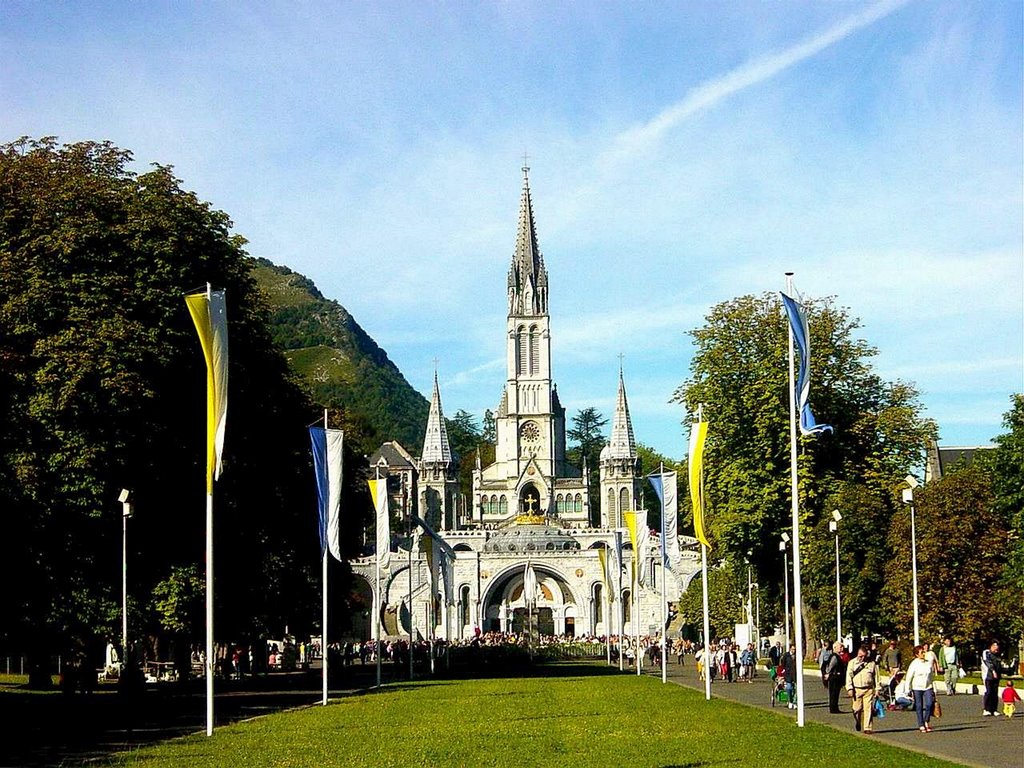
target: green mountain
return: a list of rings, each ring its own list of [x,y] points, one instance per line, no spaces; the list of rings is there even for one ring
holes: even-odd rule
[[[347,429],[361,437],[362,450],[369,453],[386,440],[397,440],[414,455],[419,454],[429,407],[428,401],[410,385],[388,356],[339,303],[325,298],[309,278],[261,258],[254,260],[253,275],[271,310],[271,334],[315,403],[332,411],[332,424],[338,410]]]

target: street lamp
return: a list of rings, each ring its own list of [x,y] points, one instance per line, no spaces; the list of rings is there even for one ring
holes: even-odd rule
[[[752,591],[752,567],[750,561],[752,557],[752,552],[748,550],[747,555],[748,584],[747,585],[747,613],[748,635],[748,640],[753,640],[753,627],[754,619],[753,614]]]
[[[912,561],[913,605],[913,609],[915,646],[920,645],[918,589],[916,543],[916,527],[915,510],[913,502],[914,489],[919,486],[915,476],[907,474],[905,481],[909,487],[902,490],[903,502],[910,506],[911,526]]]
[[[132,506],[129,500],[131,495],[129,489],[122,489],[117,499],[122,505],[122,608],[122,652],[121,665],[123,669],[127,661],[128,652],[127,637],[127,627],[128,623],[127,612],[127,548],[126,544],[127,534],[127,521],[132,513]]]
[[[836,611],[837,633],[837,642],[843,643],[843,636],[841,626],[841,611],[840,578],[839,543],[839,523],[843,517],[837,508],[832,511],[832,519],[829,523],[829,530],[835,534],[835,551],[836,573]]]
[[[788,544],[790,540],[790,534],[783,532],[779,546],[779,550],[784,552],[784,583],[785,605],[785,644],[787,651],[790,644],[790,613],[788,584],[789,578],[788,553]]]
[[[756,595],[756,607],[754,617],[754,629],[755,647],[759,655],[760,653],[760,638],[760,591],[758,582],[753,582],[752,587],[757,590]]]

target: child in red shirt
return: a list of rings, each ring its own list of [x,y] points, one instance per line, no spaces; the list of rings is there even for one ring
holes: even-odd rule
[[[1015,703],[1021,701],[1021,698],[1016,690],[1014,689],[1012,680],[1007,680],[1007,684],[1003,691],[1001,696],[1003,703],[1003,714],[1008,718],[1012,718],[1015,711]]]

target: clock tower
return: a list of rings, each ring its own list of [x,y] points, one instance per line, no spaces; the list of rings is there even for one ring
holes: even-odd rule
[[[494,464],[474,472],[474,517],[482,522],[497,522],[521,516],[558,518],[564,524],[582,524],[588,521],[589,499],[578,469],[565,465],[565,410],[561,405],[552,379],[551,358],[548,274],[538,245],[528,172],[524,166],[516,242],[507,280],[506,381],[496,416],[496,451]]]

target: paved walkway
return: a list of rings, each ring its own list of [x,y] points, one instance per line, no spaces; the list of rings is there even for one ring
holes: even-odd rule
[[[943,695],[939,697],[943,712],[942,718],[932,720],[933,732],[925,734],[918,731],[915,712],[887,712],[885,718],[874,720],[874,735],[860,737],[877,739],[897,746],[966,765],[982,768],[1024,768],[1024,715],[1019,710],[1012,722],[1003,717],[982,717],[981,696],[962,694],[950,697]],[[855,734],[849,698],[840,697],[841,714],[828,714],[827,694],[818,677],[807,675],[804,681],[805,706],[804,711],[805,722],[821,723]],[[770,704],[770,682],[766,671],[759,670],[757,678],[750,683],[713,683],[711,697],[718,697],[760,708],[796,720],[797,712],[778,705],[773,710]],[[704,691],[704,684],[697,678],[695,665],[690,657],[684,667],[670,662],[668,669],[668,681]],[[660,668],[645,668],[645,674],[661,677]]]

